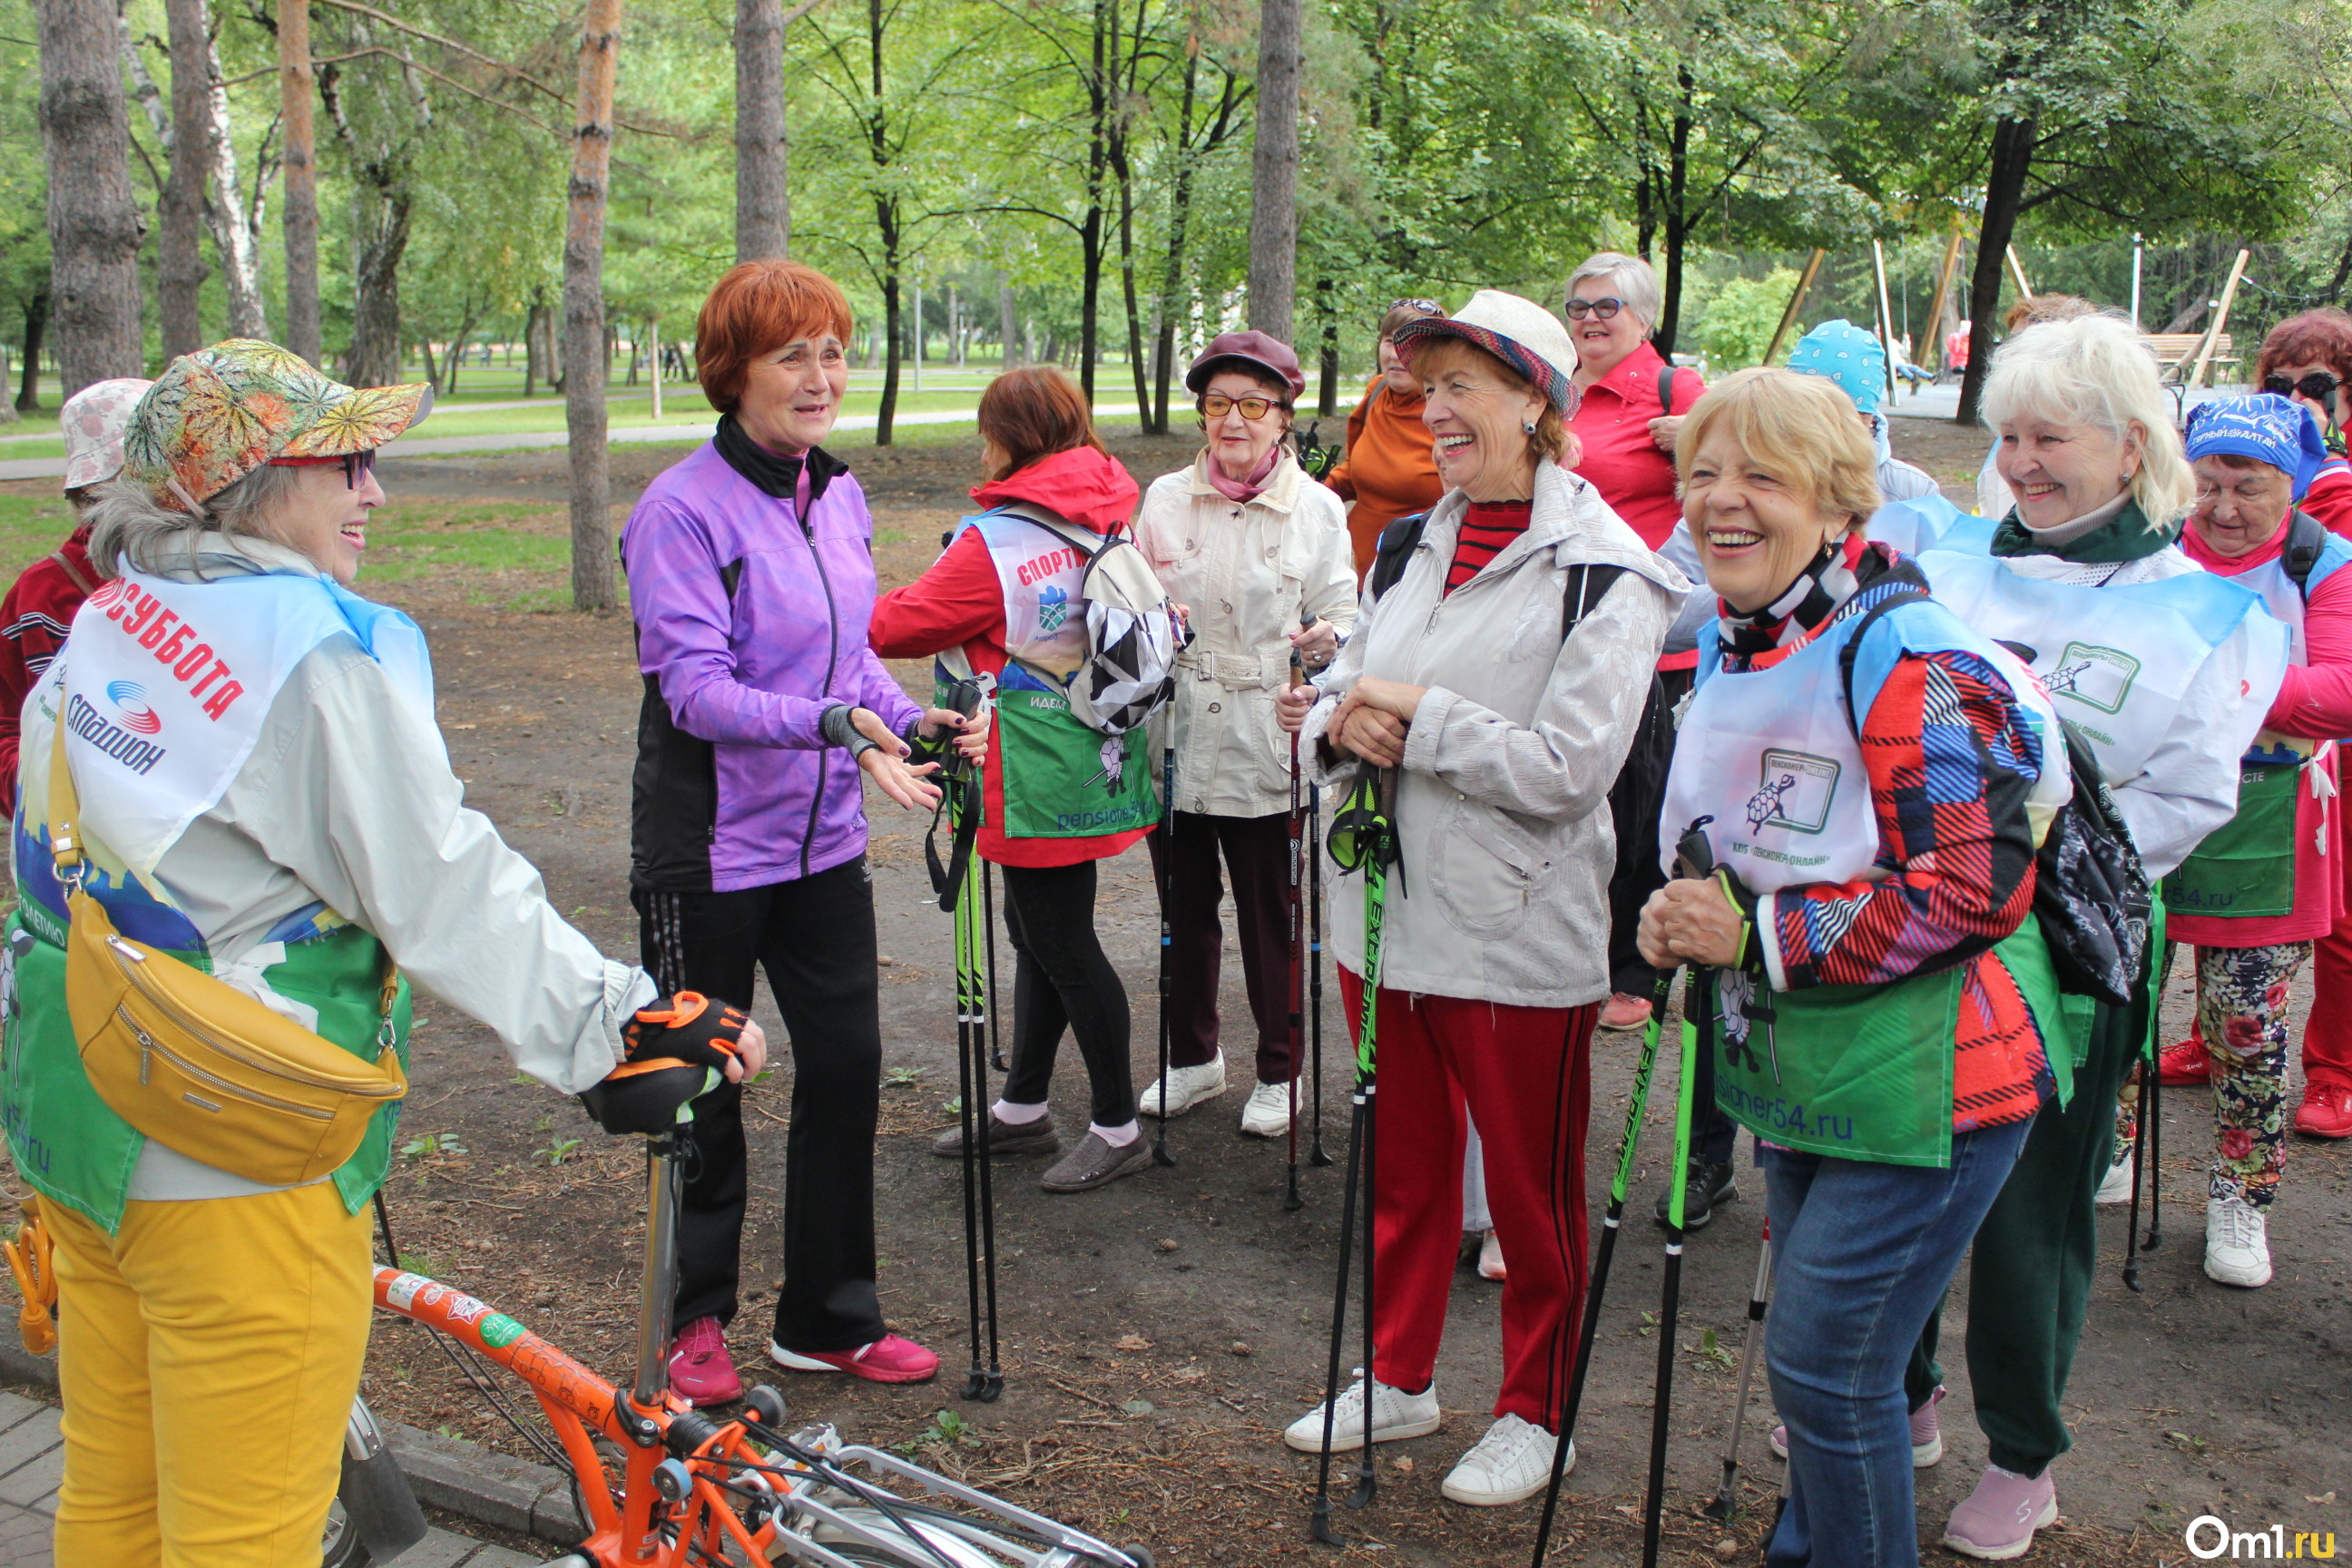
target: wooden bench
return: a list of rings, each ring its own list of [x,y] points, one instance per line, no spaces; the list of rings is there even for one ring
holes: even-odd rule
[[[2163,370],[2175,376],[2185,374],[2191,367],[2194,357],[2204,336],[2202,332],[2144,334],[2140,340],[2155,355]],[[2238,356],[2234,353],[2231,336],[2225,331],[2218,336],[2209,361],[2209,367],[2238,363]]]

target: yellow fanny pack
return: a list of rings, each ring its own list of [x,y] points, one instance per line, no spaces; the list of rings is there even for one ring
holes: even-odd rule
[[[83,886],[90,869],[78,837],[79,807],[59,722],[51,752],[49,826],[58,879],[68,892],[67,999],[82,1068],[100,1100],[138,1131],[184,1155],[256,1183],[277,1186],[301,1184],[331,1174],[355,1152],[374,1111],[408,1092],[390,1020],[399,979],[387,956],[376,1060],[371,1063],[186,963],[118,933],[103,907]]]

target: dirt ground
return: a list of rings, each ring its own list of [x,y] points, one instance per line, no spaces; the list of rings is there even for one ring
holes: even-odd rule
[[[730,1337],[746,1376],[781,1383],[801,1415],[835,1421],[860,1439],[915,1449],[1025,1504],[1151,1547],[1163,1565],[1272,1563],[1328,1557],[1305,1538],[1314,1467],[1279,1444],[1277,1430],[1320,1395],[1339,1222],[1341,1167],[1305,1171],[1303,1211],[1283,1211],[1283,1148],[1237,1134],[1238,1090],[1173,1124],[1177,1163],[1087,1196],[1049,1196],[1035,1186],[1036,1162],[1003,1165],[997,1185],[1006,1393],[994,1405],[957,1400],[965,1357],[959,1166],[926,1152],[955,1092],[948,919],[932,905],[920,860],[921,819],[870,800],[884,982],[885,1108],[877,1156],[884,1303],[896,1327],[942,1352],[939,1384],[903,1389],[775,1373],[761,1355],[770,1306],[752,1289]],[[2271,1229],[2278,1279],[2260,1292],[2228,1291],[2201,1277],[2202,1152],[2212,1134],[2202,1090],[2165,1096],[2165,1246],[2146,1259],[2144,1295],[2118,1283],[2124,1226],[2115,1217],[2068,1404],[2078,1447],[2057,1466],[2063,1516],[2029,1559],[2043,1564],[2179,1563],[2187,1521],[2211,1512],[2240,1531],[2352,1527],[2352,1325],[2347,1320],[2352,1147],[2297,1142]],[[447,1145],[402,1161],[387,1191],[404,1252],[617,1379],[626,1375],[643,1224],[637,1152],[599,1136],[575,1105],[519,1078],[484,1029],[425,1001],[403,1138]],[[499,613],[475,601],[550,580],[496,584],[452,568],[385,591],[421,620],[436,650],[444,727],[470,801],[543,869],[554,899],[610,954],[636,952],[626,881],[629,773],[639,695],[627,619]],[[1773,1421],[1760,1384],[1745,1415],[1744,1515],[1728,1532],[1695,1513],[1715,1490],[1762,1208],[1760,1175],[1745,1169],[1742,1199],[1691,1243],[1685,1268],[1671,1431],[1667,1561],[1749,1561],[1780,1474],[1763,1440]],[[1657,1328],[1661,1234],[1645,1222],[1668,1158],[1671,1063],[1661,1071],[1552,1562],[1636,1562]],[[1526,1560],[1535,1510],[1465,1510],[1438,1498],[1444,1470],[1483,1432],[1499,1374],[1498,1287],[1459,1274],[1440,1383],[1449,1420],[1439,1435],[1379,1450],[1380,1496],[1368,1511],[1339,1513],[1350,1558],[1409,1564],[1504,1564]],[[874,502],[885,585],[919,574],[962,503],[975,454],[965,445],[844,450]],[[517,1446],[415,1329],[387,1321],[375,1335],[365,1392],[382,1413],[511,1449]],[[398,500],[541,505],[528,526],[562,532],[561,453],[491,460],[385,462],[383,482]],[[1155,910],[1140,848],[1106,868],[1100,925],[1136,1002],[1135,1078],[1151,1078]],[[1919,1517],[1930,1542],[1984,1463],[1959,1347],[1965,1270],[1948,1319],[1947,1458],[1919,1476]],[[746,1244],[746,1286],[772,1279],[789,1063],[751,1100],[753,1205]],[[1631,1079],[1632,1037],[1601,1037],[1587,1175],[1598,1205]],[[1903,418],[1895,446],[1956,489],[1982,457],[1980,435]],[[1332,1153],[1346,1148],[1348,1055],[1328,984],[1322,1112]],[[1186,460],[1185,443],[1125,438],[1114,448],[1143,481]],[[614,499],[625,504],[677,450],[617,447]],[[1065,1126],[1085,1121],[1083,1077],[1070,1050],[1055,1095]],[[1237,960],[1228,963],[1224,1016],[1245,1020]],[[2168,1039],[2186,1028],[2187,985],[2174,983]]]

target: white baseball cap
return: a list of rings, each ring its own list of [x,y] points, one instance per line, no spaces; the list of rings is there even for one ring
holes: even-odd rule
[[[1392,336],[1399,352],[1410,361],[1412,346],[1442,337],[1461,338],[1502,361],[1545,395],[1564,418],[1574,416],[1580,395],[1572,380],[1580,362],[1567,329],[1550,310],[1531,300],[1499,290],[1481,289],[1458,311],[1449,317],[1432,317],[1403,323]]]
[[[152,383],[141,378],[115,378],[90,384],[67,400],[60,411],[60,426],[68,451],[64,488],[68,491],[115,478],[124,465],[124,437],[132,410]]]

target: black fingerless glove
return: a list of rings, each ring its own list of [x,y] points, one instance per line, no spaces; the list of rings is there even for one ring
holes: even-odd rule
[[[690,991],[681,991],[661,1005],[638,1011],[623,1031],[626,1062],[635,1064],[668,1058],[693,1065],[722,1069],[738,1055],[738,1046],[749,1020],[744,1012]]]

